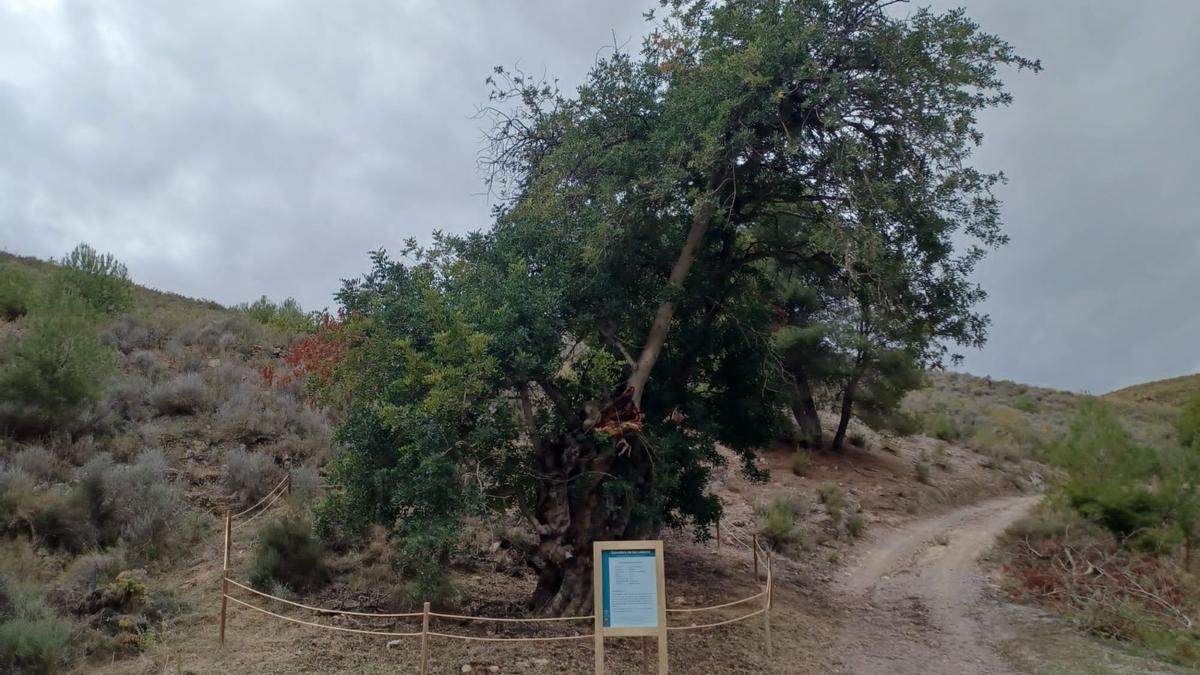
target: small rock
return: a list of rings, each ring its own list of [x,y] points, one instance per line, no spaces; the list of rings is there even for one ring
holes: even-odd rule
[[[545,658],[537,657],[530,660],[534,665],[539,667],[549,665],[549,659]]]
[[[676,596],[673,600],[673,605],[677,606],[682,606],[686,604],[686,599],[682,596]]]
[[[464,664],[461,668],[461,672],[464,673],[470,673],[474,670],[470,664]]]
[[[221,362],[219,358],[213,358],[208,360],[208,367],[212,368],[216,368],[220,366]]]
[[[402,644],[402,640],[397,639],[395,640],[391,640],[386,643],[386,648],[388,649],[399,648]]]
[[[493,673],[497,673],[501,670],[500,669],[498,665],[492,665],[488,666],[488,672]]]

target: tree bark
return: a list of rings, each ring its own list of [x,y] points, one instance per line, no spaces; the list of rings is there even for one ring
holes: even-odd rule
[[[822,427],[815,401],[807,378],[803,371],[794,369],[791,374],[792,384],[792,409],[798,429],[798,440],[801,447],[812,449],[819,449],[822,442]]]
[[[844,440],[852,412],[856,388],[864,372],[861,354],[857,360],[854,369],[842,393],[839,423],[830,448],[835,452],[842,452]]]

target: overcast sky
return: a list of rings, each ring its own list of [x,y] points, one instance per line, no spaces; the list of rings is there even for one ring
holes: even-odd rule
[[[81,240],[118,255],[138,283],[227,303],[293,295],[309,308],[329,306],[339,279],[365,272],[368,251],[440,229],[460,232],[487,226],[489,208],[475,164],[482,124],[471,116],[488,93],[484,80],[494,65],[517,63],[574,85],[606,44],[639,41],[647,1],[368,2],[209,0],[205,2],[0,0],[0,249],[43,258],[62,255]],[[968,355],[964,370],[1036,384],[1092,392],[1200,370],[1200,225],[1196,205],[1200,171],[1200,136],[1194,124],[1200,99],[1200,3],[1195,0],[963,0],[973,18],[1046,66],[1043,74],[1008,76],[1016,103],[981,119],[987,137],[977,165],[1006,173],[1004,220],[1013,242],[982,265],[977,278],[990,291],[991,339],[986,349]]]

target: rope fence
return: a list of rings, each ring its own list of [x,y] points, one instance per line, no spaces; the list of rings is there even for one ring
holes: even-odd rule
[[[482,642],[559,642],[594,639],[594,632],[572,635],[514,637],[467,635],[441,632],[430,629],[431,620],[440,620],[526,624],[535,624],[594,621],[595,615],[560,617],[489,617],[432,612],[427,601],[420,612],[378,613],[344,610],[307,605],[261,591],[229,577],[230,550],[233,532],[269,510],[279,499],[291,491],[290,473],[258,502],[236,514],[226,514],[220,621],[220,642],[224,644],[227,619],[227,604],[230,600],[237,605],[276,619],[313,628],[370,636],[396,638],[420,637],[420,674],[428,674],[429,638]],[[666,630],[672,632],[709,629],[741,622],[759,616],[763,617],[765,650],[769,658],[772,654],[770,621],[773,587],[772,554],[759,543],[757,535],[750,535],[750,543],[731,532],[726,532],[729,539],[752,552],[754,581],[762,590],[750,596],[710,606],[665,609],[669,616],[715,611],[758,601],[762,603],[759,608],[736,617],[706,623],[683,625],[667,625]],[[230,594],[231,586],[259,597],[325,616],[345,616],[369,619],[408,620],[421,619],[421,630],[403,631],[348,627],[310,621],[274,612]],[[233,521],[257,510],[254,514],[235,525]],[[717,547],[720,551],[720,527],[718,523]],[[765,579],[760,573],[760,567],[765,568]]]

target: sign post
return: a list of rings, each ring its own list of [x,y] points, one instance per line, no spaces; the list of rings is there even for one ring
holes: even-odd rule
[[[663,545],[661,540],[647,541],[598,541],[593,543],[593,559],[595,632],[595,674],[605,674],[604,657],[604,637],[654,636],[658,638],[658,675],[668,674],[668,660]]]

